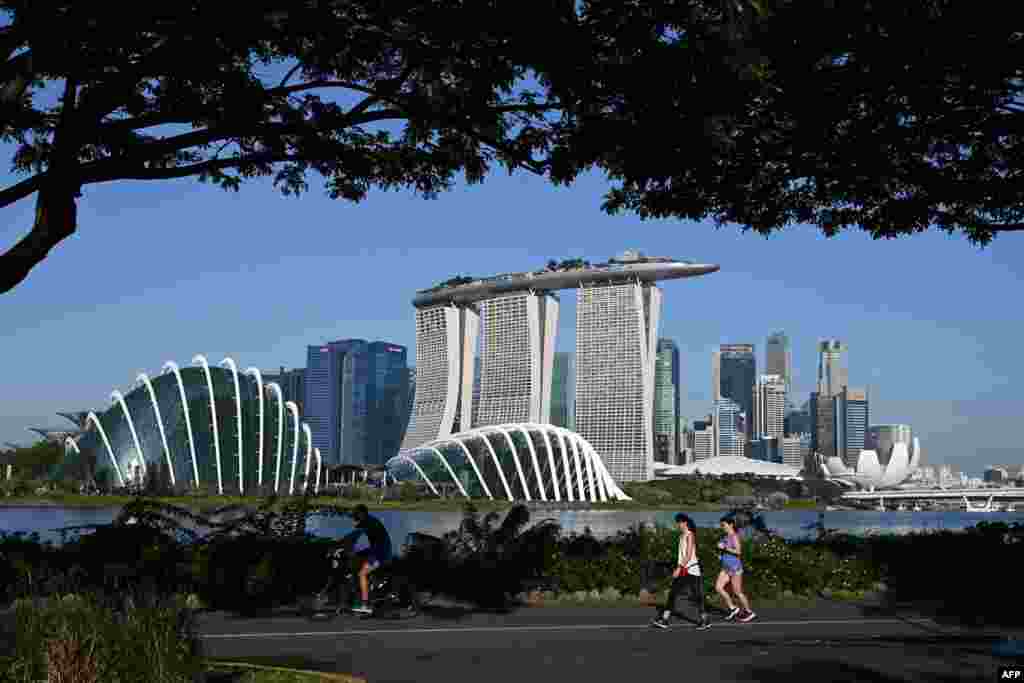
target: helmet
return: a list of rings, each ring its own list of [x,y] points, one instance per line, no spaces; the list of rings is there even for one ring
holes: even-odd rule
[[[368,508],[363,504],[359,504],[353,508],[352,515],[354,519],[365,519],[369,514]]]

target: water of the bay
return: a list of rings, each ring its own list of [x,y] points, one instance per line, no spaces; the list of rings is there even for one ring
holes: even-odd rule
[[[929,512],[828,511],[824,515],[826,527],[853,534],[905,534],[910,532],[963,529],[983,521],[1024,522],[1024,512],[969,513],[952,511]],[[110,523],[120,509],[116,508],[89,508],[37,507],[0,507],[0,532],[38,532],[42,540],[60,543],[60,527]],[[531,523],[550,518],[558,521],[565,533],[582,533],[588,529],[596,537],[606,537],[641,523],[671,525],[674,511],[567,510],[563,511],[543,511],[531,513]],[[381,510],[373,512],[385,525],[395,543],[401,545],[409,533],[416,532],[439,536],[458,527],[462,518],[461,512],[437,512]],[[812,510],[765,511],[764,516],[766,524],[785,538],[794,539],[809,536],[818,520],[818,511]],[[339,537],[352,530],[348,518],[313,517],[307,527],[312,534],[328,537]],[[688,514],[702,527],[716,526],[723,513],[715,512],[693,512]]]

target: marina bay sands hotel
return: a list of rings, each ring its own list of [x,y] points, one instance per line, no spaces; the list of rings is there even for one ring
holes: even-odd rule
[[[416,309],[416,387],[411,418],[402,446],[403,451],[479,427],[512,423],[550,423],[552,374],[559,305],[556,290],[577,289],[575,430],[592,445],[615,481],[649,480],[653,473],[654,370],[662,296],[656,281],[694,277],[719,270],[719,266],[661,257],[648,257],[631,250],[602,264],[592,265],[580,260],[549,264],[546,270],[505,274],[482,279],[459,278],[417,293],[412,303]],[[476,364],[479,357],[479,391],[474,391]]]

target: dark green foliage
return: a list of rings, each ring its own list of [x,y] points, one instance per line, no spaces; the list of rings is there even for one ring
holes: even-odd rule
[[[12,167],[28,177],[0,191],[0,207],[36,194],[38,211],[31,234],[0,257],[0,291],[8,291],[77,227],[77,200],[87,185],[125,179],[150,180],[195,177],[233,191],[252,178],[267,177],[287,196],[307,191],[309,173],[320,175],[330,197],[359,202],[373,189],[409,189],[429,199],[452,187],[458,174],[478,184],[495,165],[565,183],[597,168],[615,184],[604,201],[606,211],[737,224],[765,235],[793,223],[813,223],[829,236],[854,225],[879,238],[910,234],[936,226],[984,243],[998,231],[1023,229],[1022,115],[1018,66],[1024,48],[1010,2],[983,13],[966,0],[897,2],[744,0],[625,2],[614,0],[523,4],[507,0],[382,3],[366,0],[306,3],[263,0],[240,14],[229,2],[169,0],[128,13],[111,3],[0,1],[0,138],[14,144]]]
[[[17,635],[13,655],[0,675],[0,681],[15,683],[31,683],[42,680],[77,681],[81,683],[100,683],[106,681],[149,681],[153,683],[188,683],[203,670],[203,660],[192,615],[181,603],[169,600],[135,608],[125,613],[115,612],[91,597],[77,596],[71,599],[53,599],[19,603],[15,612]]]

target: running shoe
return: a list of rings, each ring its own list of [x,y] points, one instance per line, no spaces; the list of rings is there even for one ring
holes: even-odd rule
[[[751,611],[747,611],[740,617],[739,617],[738,621],[746,623],[751,621],[756,618],[756,614]]]
[[[365,614],[373,614],[373,610],[370,606],[363,604],[359,604],[354,606],[352,611],[356,613]]]
[[[662,629],[667,629],[671,626],[668,621],[660,617],[658,617],[651,622],[651,626]]]
[[[724,618],[725,621],[732,621],[739,615],[741,610],[737,607],[733,607],[730,611]]]
[[[702,631],[708,630],[711,628],[711,624],[710,620],[705,616],[700,621],[695,628],[695,630]]]

